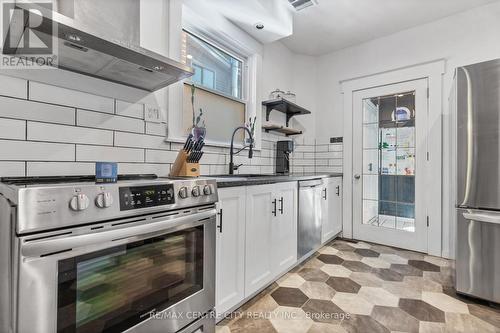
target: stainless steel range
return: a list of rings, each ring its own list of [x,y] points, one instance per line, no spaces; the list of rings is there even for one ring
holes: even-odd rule
[[[216,183],[212,180],[161,179],[150,176],[122,176],[116,184],[96,184],[91,177],[24,178],[4,178],[0,184],[0,332],[39,333],[72,332],[76,333],[121,332],[153,332],[214,333],[216,320],[212,316],[215,300],[215,203],[218,199]]]

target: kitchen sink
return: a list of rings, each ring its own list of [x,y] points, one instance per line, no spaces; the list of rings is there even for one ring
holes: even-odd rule
[[[270,177],[274,177],[279,176],[281,175],[269,174],[232,174],[234,175],[227,174],[224,174],[220,175],[213,175],[209,177],[222,178],[255,178]]]

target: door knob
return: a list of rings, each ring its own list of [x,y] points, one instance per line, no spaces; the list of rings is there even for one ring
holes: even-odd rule
[[[360,174],[355,174],[354,177],[355,179],[359,180],[361,178]]]

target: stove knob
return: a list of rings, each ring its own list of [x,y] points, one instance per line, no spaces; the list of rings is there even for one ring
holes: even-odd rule
[[[70,204],[69,203],[70,207],[73,211],[82,211],[88,208],[90,204],[90,201],[86,194],[81,193],[81,194],[76,195],[71,199]]]
[[[205,195],[211,195],[212,193],[212,189],[210,185],[205,185],[203,191]]]
[[[105,192],[100,194],[96,197],[95,202],[96,206],[100,208],[106,208],[110,207],[113,203],[113,198],[110,192]]]
[[[193,186],[192,193],[193,197],[199,197],[201,193],[200,192],[200,188],[199,186],[195,186],[194,188]]]
[[[179,190],[179,194],[178,194],[180,198],[185,199],[188,197],[188,191],[187,187],[183,187]]]

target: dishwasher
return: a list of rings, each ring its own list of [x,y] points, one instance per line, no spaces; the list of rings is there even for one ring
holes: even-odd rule
[[[315,180],[299,181],[299,207],[298,230],[298,243],[297,256],[300,261],[306,258],[316,251],[321,245],[322,221],[322,215],[321,202],[323,191],[323,183],[321,179],[313,179]]]

